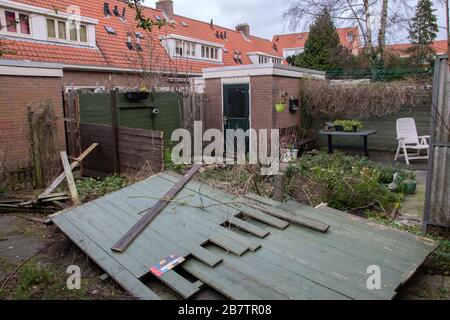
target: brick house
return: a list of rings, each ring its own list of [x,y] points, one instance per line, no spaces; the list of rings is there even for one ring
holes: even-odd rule
[[[279,35],[275,35],[272,40],[273,42],[278,48],[282,53],[284,58],[302,53],[304,51],[305,45],[309,35],[309,32],[302,32],[298,33]],[[347,28],[339,28],[336,30],[339,36],[340,42],[343,46],[350,50],[354,55],[358,54],[361,47],[360,36],[358,27],[351,27]]]
[[[43,0],[0,0],[0,24],[6,25],[15,19],[19,24],[11,24],[0,31],[9,52],[3,59],[58,63],[63,65],[62,85],[67,88],[110,89],[116,86],[134,86],[143,79],[138,76],[144,73],[164,73],[166,77],[162,77],[155,83],[149,83],[151,87],[168,87],[167,80],[172,81],[178,77],[200,77],[204,68],[266,63],[283,64],[284,60],[282,54],[271,41],[250,35],[250,25],[244,24],[238,25],[234,31],[217,25],[180,16],[175,14],[173,1],[161,0],[156,3],[156,9],[145,7],[143,11],[144,15],[155,20],[164,20],[168,23],[160,29],[155,27],[150,34],[136,29],[135,14],[121,0],[96,0],[92,1],[74,0],[51,1]]]
[[[144,16],[158,20],[164,20],[168,23],[160,29],[156,27],[150,34],[136,28],[135,13],[120,0],[62,0],[58,1],[38,0],[0,0],[0,37],[6,53],[0,60],[0,134],[0,149],[10,150],[7,165],[15,168],[31,166],[30,146],[27,139],[28,131],[25,112],[27,104],[32,100],[52,99],[58,119],[63,119],[62,97],[61,90],[82,89],[90,91],[99,91],[125,87],[137,87],[143,84],[150,88],[166,90],[180,83],[188,84],[190,78],[201,78],[203,68],[273,63],[284,64],[284,58],[271,41],[250,35],[250,25],[244,24],[238,25],[235,30],[224,28],[213,23],[203,22],[174,14],[174,1],[166,0],[157,1],[156,8],[144,7]],[[27,68],[38,72],[25,72]],[[63,121],[58,124],[63,128]],[[53,73],[56,67],[58,74]],[[62,135],[60,141],[65,142]]]

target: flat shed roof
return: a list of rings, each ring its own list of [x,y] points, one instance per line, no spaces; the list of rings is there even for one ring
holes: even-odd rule
[[[326,73],[322,71],[294,67],[285,65],[273,64],[257,64],[253,65],[243,65],[227,67],[208,68],[203,70],[203,78],[208,79],[222,78],[239,77],[266,76],[268,75],[298,78],[325,79]]]

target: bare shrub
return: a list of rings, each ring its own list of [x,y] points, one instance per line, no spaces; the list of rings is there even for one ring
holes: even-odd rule
[[[364,84],[332,83],[329,81],[305,80],[301,86],[301,94],[303,103],[311,115],[316,118],[326,117],[333,118],[342,118],[363,119],[373,117],[379,117],[394,114],[405,108],[417,108],[425,106],[431,106],[431,86],[409,82],[373,83]]]

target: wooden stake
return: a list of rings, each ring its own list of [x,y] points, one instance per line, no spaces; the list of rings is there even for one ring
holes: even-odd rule
[[[74,178],[72,172],[71,166],[70,166],[66,151],[62,151],[61,153],[61,157],[65,173],[73,203],[75,205],[80,205],[81,203],[76,187]]]
[[[65,178],[66,176],[64,172],[45,190],[45,192],[40,195],[39,198],[45,198],[45,197],[50,195],[62,182]],[[83,152],[70,166],[71,170],[75,169],[98,145],[97,143],[93,143],[90,147]]]

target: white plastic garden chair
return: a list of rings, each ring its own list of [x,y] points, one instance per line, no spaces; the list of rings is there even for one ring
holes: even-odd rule
[[[414,160],[429,159],[429,142],[430,136],[418,136],[417,128],[415,122],[414,118],[403,118],[397,120],[397,139],[399,144],[395,158],[396,162],[400,157],[405,158],[406,164],[410,166],[410,160]],[[421,151],[426,150],[426,156],[421,156]],[[408,150],[414,150],[416,153],[408,153]]]

